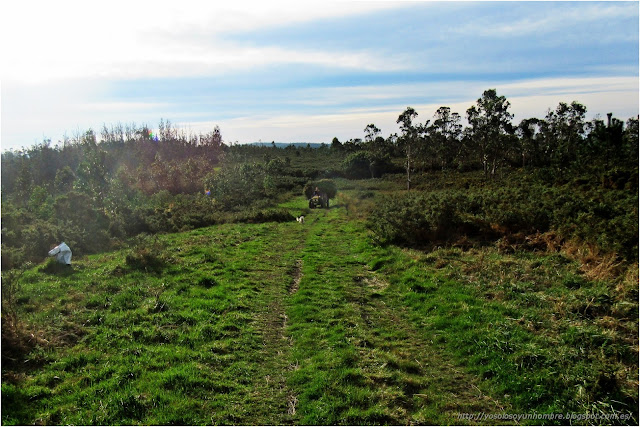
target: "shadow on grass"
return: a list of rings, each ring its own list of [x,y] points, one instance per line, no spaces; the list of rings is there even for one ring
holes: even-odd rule
[[[39,268],[39,271],[46,274],[65,277],[70,276],[76,273],[77,271],[72,265],[60,264],[54,259],[48,259],[44,265]]]

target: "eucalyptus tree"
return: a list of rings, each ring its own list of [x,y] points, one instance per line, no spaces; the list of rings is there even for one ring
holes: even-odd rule
[[[337,137],[334,137],[330,146],[330,149],[333,151],[340,151],[343,149],[343,145],[339,140]]]
[[[434,115],[434,120],[429,132],[431,137],[434,153],[440,164],[441,169],[443,170],[452,163],[455,158],[458,157],[462,148],[462,129],[461,118],[459,114],[455,112],[452,113],[450,107],[443,106],[438,109]]]
[[[504,158],[513,134],[513,127],[511,123],[513,116],[509,111],[510,103],[505,96],[498,96],[496,89],[487,89],[477,101],[476,105],[471,107],[467,111],[467,119],[471,126],[472,140],[480,156],[485,177],[490,173],[494,177],[499,164]]]
[[[364,130],[365,134],[365,143],[371,143],[380,135],[381,131],[375,124],[370,124],[366,126]]]
[[[400,124],[400,129],[402,134],[398,140],[398,143],[406,157],[407,190],[411,190],[411,170],[414,160],[414,153],[417,147],[419,135],[419,126],[414,126],[413,121],[419,114],[411,107],[408,107],[398,118],[396,123]]]
[[[522,167],[529,165],[536,166],[540,166],[543,161],[543,138],[542,129],[544,128],[545,122],[537,118],[528,118],[522,120],[517,127],[515,131],[518,138],[518,149]]]
[[[544,130],[546,147],[545,148],[547,157],[550,163],[556,167],[561,167],[566,166],[577,159],[579,149],[584,140],[586,128],[585,117],[587,108],[583,105],[575,101],[570,104],[560,102],[555,111],[549,110],[545,118],[546,125]]]
[[[392,169],[391,158],[393,156],[394,146],[394,142],[390,139],[386,139],[381,136],[381,130],[373,124],[369,124],[364,130],[365,134],[364,142],[363,146],[368,160],[368,168],[372,178],[378,177]]]
[[[639,117],[638,116],[627,119],[626,125],[623,137],[624,138],[626,155],[627,160],[634,164],[638,165],[639,133]]]

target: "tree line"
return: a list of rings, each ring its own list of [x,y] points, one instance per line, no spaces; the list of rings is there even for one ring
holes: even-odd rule
[[[335,137],[331,144],[316,148],[236,145],[224,143],[219,126],[207,133],[196,134],[181,132],[168,121],[162,119],[155,134],[148,125],[125,124],[104,125],[97,135],[92,128],[52,145],[50,139],[29,148],[3,152],[1,159],[2,211],[2,267],[8,268],[30,260],[39,261],[53,243],[65,240],[80,254],[107,249],[120,240],[142,233],[183,230],[229,220],[253,221],[259,218],[287,218],[281,212],[265,211],[279,195],[289,192],[299,192],[309,180],[340,177],[355,179],[380,177],[385,174],[405,174],[408,189],[413,188],[416,173],[431,171],[482,171],[486,179],[496,178],[502,170],[513,167],[539,169],[559,176],[588,168],[606,171],[611,185],[621,187],[632,185],[637,192],[638,146],[638,118],[629,118],[626,123],[609,115],[605,123],[602,119],[586,120],[586,107],[576,102],[560,104],[542,119],[531,118],[514,125],[509,102],[490,88],[466,111],[467,127],[463,126],[461,115],[445,106],[438,108],[431,121],[417,122],[418,112],[409,107],[398,116],[399,131],[384,138],[375,123],[365,126],[364,137],[341,142]]]
[[[638,117],[629,118],[626,123],[608,114],[606,123],[600,117],[587,122],[586,117],[587,108],[578,102],[560,103],[554,110],[549,109],[544,119],[528,118],[514,124],[509,102],[505,96],[498,96],[496,89],[489,89],[466,111],[467,127],[462,126],[462,116],[445,106],[438,108],[432,119],[419,124],[416,120],[418,112],[410,106],[396,119],[401,131],[384,138],[380,135],[380,129],[373,124],[365,126],[365,138],[352,140],[342,143],[334,138],[331,147],[351,154],[354,168],[370,169],[372,177],[381,174],[391,165],[390,158],[403,157],[407,183],[407,188],[411,188],[411,174],[417,171],[440,170],[482,170],[486,178],[493,177],[503,167],[550,168],[559,171],[574,167],[596,164],[606,169],[619,166],[632,168],[638,165]]]

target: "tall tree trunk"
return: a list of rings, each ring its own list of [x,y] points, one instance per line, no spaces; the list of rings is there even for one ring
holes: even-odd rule
[[[482,162],[484,175],[485,180],[487,179],[488,175],[488,165],[487,158],[486,154],[483,154],[482,158]]]
[[[410,174],[411,164],[411,148],[410,144],[408,145],[407,146],[407,162],[406,166],[407,176],[407,190],[411,190],[411,178]]]

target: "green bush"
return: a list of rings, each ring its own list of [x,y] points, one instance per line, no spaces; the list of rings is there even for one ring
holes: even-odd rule
[[[348,155],[343,162],[343,167],[348,178],[355,179],[363,179],[371,177],[370,165],[371,163],[368,153],[361,151],[357,151]]]
[[[523,185],[513,184],[499,188],[478,188],[466,191],[453,189],[423,193],[410,193],[383,198],[376,204],[369,218],[369,227],[380,242],[412,246],[420,246],[451,241],[463,235],[492,239],[507,236],[522,240],[528,235],[555,230],[562,238],[569,239],[575,238],[594,245],[607,252],[614,252],[628,260],[636,259],[638,255],[638,195],[628,191],[599,189],[580,192],[568,186],[548,186],[532,183]]]
[[[447,241],[466,233],[476,233],[478,226],[470,214],[472,203],[465,195],[458,193],[445,194],[441,193],[414,194],[410,193],[385,198],[377,204],[370,216],[368,224],[380,242],[387,243],[402,244],[412,246],[422,246],[437,242]]]

